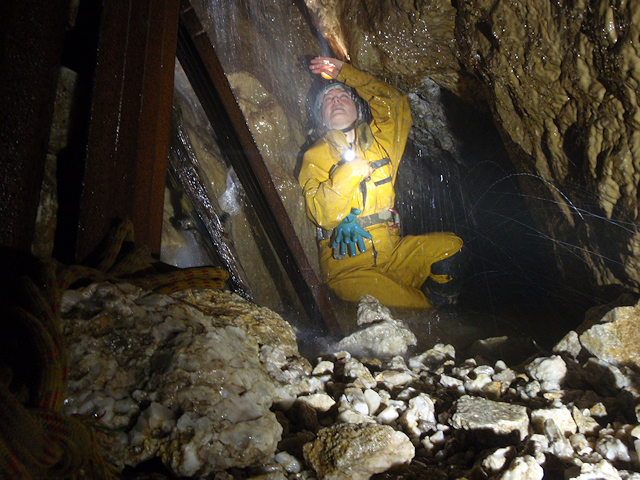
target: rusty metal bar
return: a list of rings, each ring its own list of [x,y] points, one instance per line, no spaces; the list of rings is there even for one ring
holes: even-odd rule
[[[77,220],[76,244],[72,255],[79,262],[96,249],[116,219],[128,218],[133,221],[137,244],[149,246],[154,254],[160,252],[163,205],[172,102],[176,36],[179,8],[178,0],[113,0],[102,3],[96,65],[93,80],[86,153]]]
[[[33,240],[37,212],[41,189],[61,58],[70,2],[66,0],[51,0],[53,1],[1,2],[0,13],[2,24],[0,31],[0,89],[2,93],[2,105],[0,115],[0,245],[29,251]]]
[[[238,105],[213,47],[189,1],[182,0],[178,38],[177,55],[216,133],[220,146],[239,178],[266,234],[290,279],[309,317],[317,328],[326,329],[333,334],[341,334],[340,328],[323,285],[317,278],[303,250],[280,197],[246,123],[243,113]]]

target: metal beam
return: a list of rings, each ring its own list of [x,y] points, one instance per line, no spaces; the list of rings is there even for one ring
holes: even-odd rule
[[[163,205],[173,92],[176,34],[179,9],[178,0],[111,0],[102,3],[97,50],[86,146],[86,156],[81,182],[75,237],[76,244],[69,256],[79,262],[97,248],[108,232],[115,219],[128,218],[133,220],[136,244],[149,246],[153,253],[159,254],[163,219]],[[71,232],[70,244],[74,240]]]
[[[43,177],[66,26],[69,15],[69,0],[34,1],[0,1],[0,16],[2,24],[0,31],[0,89],[2,93],[2,107],[0,111],[0,245],[30,251],[34,235],[35,224]]]

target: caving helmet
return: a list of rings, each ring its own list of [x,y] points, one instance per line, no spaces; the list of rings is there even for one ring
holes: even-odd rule
[[[317,94],[313,106],[313,118],[316,124],[316,128],[321,130],[326,128],[323,121],[322,114],[322,106],[325,95],[330,91],[337,88],[340,88],[347,92],[355,103],[357,112],[357,116],[354,127],[366,120],[369,113],[369,107],[366,101],[357,93],[355,89],[341,82],[331,82],[324,86]]]

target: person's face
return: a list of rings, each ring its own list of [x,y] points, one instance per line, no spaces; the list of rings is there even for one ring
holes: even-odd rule
[[[355,103],[347,91],[341,88],[334,88],[326,93],[323,99],[322,108],[322,116],[325,126],[331,129],[345,129],[354,123],[357,118],[357,108]]]

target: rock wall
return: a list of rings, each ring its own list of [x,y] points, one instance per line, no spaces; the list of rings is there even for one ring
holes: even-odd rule
[[[460,50],[460,60],[482,83],[497,123],[502,129],[513,159],[519,169],[540,176],[528,185],[533,197],[539,192],[544,195],[541,200],[532,202],[542,228],[560,244],[565,241],[576,247],[571,250],[585,262],[600,285],[620,283],[637,288],[640,283],[638,268],[637,196],[639,148],[637,95],[640,67],[637,46],[640,16],[637,2],[576,2],[562,6],[535,2],[471,2],[460,3],[456,26],[456,36]]]
[[[429,78],[477,107],[489,109],[520,175],[521,184],[536,218],[541,235],[548,236],[562,274],[575,280],[581,271],[589,271],[587,283],[603,286],[619,284],[637,290],[640,285],[639,252],[637,221],[637,187],[639,179],[638,86],[640,71],[638,44],[640,13],[638,2],[580,1],[566,3],[488,0],[394,2],[389,0],[377,2],[375,8],[363,0],[306,0],[322,30],[337,52],[359,67],[385,77],[407,91],[421,95]]]

